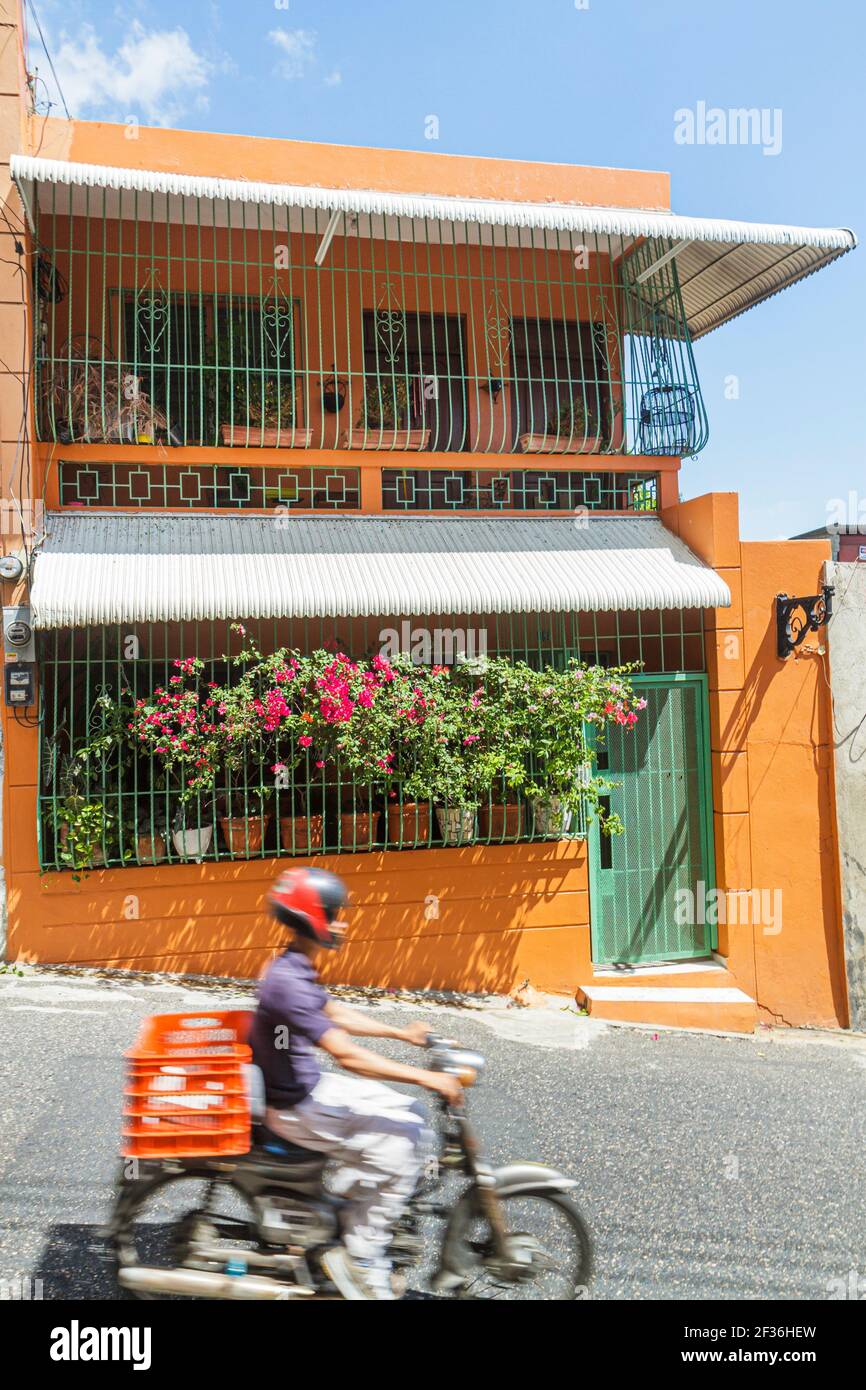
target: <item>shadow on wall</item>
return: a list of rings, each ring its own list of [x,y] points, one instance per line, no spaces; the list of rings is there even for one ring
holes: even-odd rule
[[[322,857],[311,862],[344,876],[350,891],[349,930],[343,950],[322,962],[329,982],[396,988],[443,988],[472,991],[507,991],[532,972],[535,984],[543,971],[553,978],[559,970],[566,984],[576,981],[575,937],[588,921],[585,847],[580,841],[394,853]],[[281,928],[268,917],[264,905],[268,886],[288,862],[263,860],[221,865],[192,865],[159,870],[111,870],[94,872],[76,886],[68,875],[21,875],[13,895],[12,914],[15,923],[42,922],[41,931],[26,930],[29,959],[128,969],[255,978],[287,938]]]

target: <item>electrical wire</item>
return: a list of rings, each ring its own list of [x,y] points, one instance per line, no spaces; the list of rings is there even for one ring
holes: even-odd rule
[[[46,56],[67,120],[71,120],[70,112],[46,42],[36,8],[33,0],[25,0],[25,4],[28,5],[35,21],[41,44]]]

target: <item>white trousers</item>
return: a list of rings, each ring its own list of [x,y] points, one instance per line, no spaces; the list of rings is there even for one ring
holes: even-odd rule
[[[324,1073],[309,1096],[290,1110],[267,1109],[266,1124],[286,1140],[338,1159],[342,1167],[333,1189],[350,1202],[344,1245],[352,1256],[380,1267],[387,1266],[387,1250],[393,1226],[415,1186],[424,1161],[429,1132],[424,1104],[381,1083],[339,1073]]]

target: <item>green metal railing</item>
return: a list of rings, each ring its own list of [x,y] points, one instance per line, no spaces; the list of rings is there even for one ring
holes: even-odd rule
[[[73,189],[53,185],[50,208],[40,208],[37,222],[35,363],[40,437],[61,442],[535,453],[680,455],[698,452],[707,441],[707,424],[684,315],[672,244],[658,237],[623,252],[620,241],[593,234],[578,246],[571,234],[527,228],[495,228],[427,219],[344,218],[320,266],[315,261],[327,217],[310,210],[216,205],[207,199],[181,200],[169,221],[161,195],[88,189],[73,211]]]
[[[104,731],[103,696],[147,698],[158,684],[168,686],[176,658],[196,654],[206,663],[206,679],[230,683],[233,669],[223,658],[238,647],[231,624],[214,622],[55,631],[42,637],[39,656],[41,714],[39,856],[43,869],[61,869],[77,858],[79,868],[126,865],[434,847],[443,844],[442,812],[457,808],[404,801],[401,791],[391,798],[351,779],[337,761],[319,769],[310,758],[275,778],[272,752],[248,760],[245,773],[225,774],[215,789],[190,800],[182,813],[178,787],[167,780],[162,764],[119,743],[99,744]],[[431,620],[406,618],[247,623],[261,650],[326,648],[358,654],[410,652],[436,663],[505,655],[538,666],[564,667],[571,657],[608,666],[634,660],[650,671],[702,670],[705,663],[701,612],[521,615],[458,615]],[[518,798],[515,811],[502,812],[506,788],[492,788],[472,824],[462,826],[462,841],[491,844],[582,835],[586,827],[580,818],[552,829],[533,806]],[[76,833],[82,829],[90,849],[75,856]]]

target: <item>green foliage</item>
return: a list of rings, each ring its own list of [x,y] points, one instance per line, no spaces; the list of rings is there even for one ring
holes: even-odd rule
[[[81,871],[89,869],[102,862],[117,842],[117,822],[114,814],[102,800],[90,800],[74,793],[63,798],[52,808],[52,822],[57,838],[57,859],[63,867],[73,869],[76,879]]]
[[[560,401],[558,408],[552,410],[547,423],[548,432],[562,439],[570,439],[574,442],[594,433],[591,414],[587,412],[582,396],[575,396]]]
[[[362,417],[358,422],[358,426],[393,428],[404,424],[408,413],[408,392],[406,380],[400,376],[392,377],[385,376],[367,380],[362,405]]]

